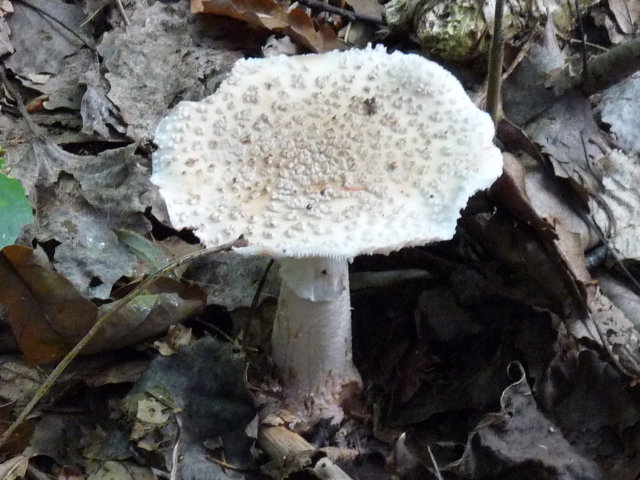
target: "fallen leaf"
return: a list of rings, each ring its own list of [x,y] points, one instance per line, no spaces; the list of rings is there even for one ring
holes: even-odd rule
[[[615,136],[617,142],[627,153],[640,153],[640,140],[638,133],[640,126],[640,119],[638,115],[640,108],[640,99],[638,93],[640,86],[640,73],[636,73],[605,90],[597,99],[595,111],[600,114],[602,122],[609,125],[611,133]]]
[[[381,3],[375,0],[348,0],[346,3],[352,7],[355,12],[359,14],[364,15],[377,19],[382,22],[382,14],[383,8]]]
[[[576,338],[593,342],[608,354],[614,365],[623,373],[636,381],[640,380],[640,337],[633,323],[627,317],[622,310],[615,305],[601,290],[597,285],[592,285],[589,290],[589,308],[592,313],[588,318],[577,319],[568,323],[569,332]]]
[[[566,203],[566,199],[558,191],[558,184],[550,180],[547,173],[541,173],[535,165],[523,158],[518,160],[508,154],[505,158],[504,174],[493,190],[504,204],[517,206],[511,211],[521,220],[536,228],[545,247],[536,261],[530,256],[534,251],[532,238],[526,239],[527,246],[520,258],[529,258],[524,262],[531,275],[530,284],[539,282],[537,290],[544,291],[547,299],[556,298],[558,303],[536,306],[547,308],[561,316],[571,334],[585,343],[598,345],[621,371],[635,379],[640,378],[640,340],[632,322],[598,288],[586,267],[584,251],[593,246],[593,242],[599,240],[586,227],[584,223]],[[627,224],[618,226],[622,231],[618,245],[625,248],[626,253],[638,250],[633,238],[638,236],[635,220],[629,213],[638,208],[632,200],[637,195],[631,187],[627,193],[621,186],[626,183],[637,184],[630,173],[601,180],[603,185],[611,184],[609,192],[605,190],[601,195],[613,209],[623,209],[615,215]],[[569,164],[567,170],[587,184],[599,185],[601,177],[593,174],[599,169],[587,169],[583,166]],[[636,168],[631,164],[620,162],[622,171]],[[556,147],[565,150],[567,145],[557,139]],[[548,229],[556,238],[543,233],[545,220]],[[511,227],[509,234],[513,237],[518,230]],[[511,243],[508,250],[514,253],[515,244]],[[603,212],[596,212],[600,218],[607,218]],[[494,240],[493,244],[500,245],[502,241]],[[615,245],[615,235],[609,242]],[[536,299],[533,293],[527,298]]]
[[[592,111],[588,101],[582,94],[576,91],[571,91],[558,98],[552,106],[536,118],[526,129],[527,134],[540,146],[542,152],[548,154],[556,176],[571,179],[575,190],[584,200],[588,199],[589,192],[599,192],[599,182],[591,173],[592,166],[598,162],[609,150],[606,137],[600,130],[594,120]]]
[[[98,470],[87,477],[87,480],[111,480],[115,479],[122,480],[156,480],[157,478],[150,468],[138,465],[132,462],[118,461],[108,461],[103,463]]]
[[[596,351],[587,349],[569,352],[563,349],[559,352],[549,365],[545,380],[538,393],[544,410],[553,416],[564,436],[572,445],[591,458],[603,458],[620,449],[634,449],[636,442],[634,435],[628,434],[636,429],[640,419],[640,410],[636,401],[634,389],[628,388],[628,379]],[[637,462],[635,455],[620,455],[618,466],[604,461],[605,468],[618,470],[626,464]],[[609,471],[605,478],[625,478]]]
[[[154,398],[144,398],[139,400],[136,415],[137,420],[155,425],[162,425],[170,419],[172,412],[166,405]]]
[[[4,444],[0,445],[0,458],[5,458],[14,455],[18,455],[24,452],[26,447],[29,445],[34,431],[35,425],[34,419],[32,418],[23,423],[18,427]],[[0,434],[4,433],[12,421],[12,413],[16,405],[15,401],[0,406]],[[2,467],[0,464],[0,478],[4,479],[8,477],[2,475]],[[4,382],[7,379],[0,376]]]
[[[86,299],[63,277],[52,270],[44,252],[20,246],[7,246],[0,253],[0,301],[7,309],[7,318],[21,350],[30,364],[47,364],[59,359],[88,332],[100,316],[115,306],[116,302],[104,305],[99,310],[93,303]],[[91,353],[125,347],[164,332],[169,326],[191,315],[206,306],[206,296],[198,287],[187,287],[172,279],[159,278],[148,290],[135,297],[102,328],[82,352]]]
[[[139,379],[146,369],[148,362],[141,360],[131,360],[124,363],[120,362],[115,365],[110,366],[100,369],[87,372],[82,377],[84,382],[90,387],[94,388],[112,384],[129,383],[134,383]]]
[[[609,0],[608,2],[609,8],[613,14],[618,25],[621,31],[626,34],[632,34],[640,32],[640,3],[635,0]]]
[[[148,205],[160,205],[156,189],[150,184],[148,171],[140,157],[135,154],[136,144],[105,151],[93,156],[83,156],[70,153],[48,140],[35,140],[12,167],[12,175],[21,180],[37,214],[35,220],[23,236],[28,243],[35,239],[42,243],[52,240],[58,243],[53,254],[53,261],[57,272],[63,275],[87,298],[109,298],[113,284],[123,276],[135,276],[138,261],[117,238],[114,229],[125,229],[145,233],[151,228],[143,213]]]
[[[592,247],[601,238],[593,231],[585,233],[585,226],[581,219],[568,219],[576,216],[566,199],[573,195],[582,202],[581,208],[588,206],[593,218],[608,239],[609,243],[621,258],[640,258],[640,195],[637,188],[640,177],[640,164],[634,154],[640,146],[636,139],[638,123],[634,108],[637,102],[633,93],[640,77],[636,76],[607,90],[599,106],[604,121],[610,122],[613,131],[630,152],[629,156],[618,149],[612,149],[606,136],[598,127],[593,118],[593,113],[587,100],[576,92],[565,95],[527,127],[532,138],[548,156],[556,176],[565,179],[564,185],[547,179],[547,185],[555,185],[555,193],[549,187],[529,189],[530,201],[540,217],[552,213],[551,217],[563,223],[564,227],[582,237],[585,249]],[[539,201],[550,194],[556,195],[556,201]],[[571,189],[570,194],[559,192],[557,188]]]
[[[19,406],[24,406],[29,401],[46,378],[43,372],[36,368],[27,366],[21,358],[17,356],[10,356],[3,358],[0,362],[0,397],[4,400],[9,400]],[[5,418],[0,413],[0,419]]]
[[[206,457],[210,455],[201,445],[207,439],[221,439],[224,444],[225,454],[228,461],[238,455],[245,459],[250,457],[248,449],[251,442],[246,439],[244,429],[256,414],[252,399],[244,383],[245,357],[232,346],[209,337],[205,337],[192,345],[179,349],[176,354],[166,357],[158,356],[152,360],[146,372],[131,390],[122,403],[124,413],[131,423],[130,437],[139,448],[153,454],[162,464],[162,460],[178,472],[178,478],[206,478],[225,479],[229,478],[220,467]],[[173,459],[174,443],[179,434],[181,457],[176,465]],[[235,465],[243,465],[237,460],[231,460]]]
[[[226,16],[242,20],[253,25],[265,28],[271,31],[287,35],[297,43],[319,53],[326,52],[340,47],[340,43],[336,34],[329,26],[325,24],[316,29],[311,18],[300,8],[290,9],[272,0],[191,0],[191,13],[205,13]]]
[[[640,296],[625,284],[625,283],[605,272],[598,272],[595,276],[601,290],[626,316],[634,325],[636,329],[640,330]]]
[[[9,39],[11,31],[6,21],[5,17],[10,14],[14,12],[13,6],[10,1],[6,0],[2,0],[0,3],[0,57],[4,57],[6,54],[10,54],[14,52],[14,48]]]
[[[111,129],[121,134],[125,134],[128,128],[124,125],[116,107],[107,97],[106,95],[91,85],[88,85],[81,101],[80,110],[83,122],[82,128],[82,132],[90,135],[94,133],[105,139],[111,138]]]
[[[127,230],[115,230],[120,242],[128,247],[131,252],[145,265],[147,271],[151,273],[164,267],[174,260],[174,256],[160,245],[151,241],[143,236],[135,232]]]
[[[81,5],[62,2],[52,2],[48,0],[32,0],[28,2],[56,18],[60,23],[54,22],[42,13],[19,2],[15,2],[14,7],[15,11],[8,19],[8,23],[12,31],[12,41],[17,53],[4,60],[4,65],[18,75],[25,77],[33,74],[48,73],[57,74],[63,70],[64,59],[72,55],[83,47],[83,42],[77,37],[68,33],[61,24],[82,35],[81,23],[85,20]],[[37,40],[33,37],[37,31]]]
[[[503,89],[503,107],[507,118],[512,122],[518,125],[523,125],[552,105],[556,99],[554,92],[545,85],[549,72],[564,66],[567,54],[560,47],[553,22],[547,20],[546,24],[542,33],[532,38],[530,51],[512,74],[505,81]]]
[[[30,458],[30,455],[18,455],[0,464],[0,477],[4,480],[14,480],[23,478],[26,472]]]
[[[25,195],[25,191],[19,181],[5,175],[0,172],[0,248],[13,243],[19,235],[22,225],[26,223],[31,222],[33,218],[31,206]],[[2,167],[3,160],[1,157],[2,151],[0,148],[0,170]]]
[[[179,413],[181,421],[181,437],[187,442],[198,442],[244,428],[254,416],[253,402],[244,384],[244,357],[234,351],[232,346],[206,337],[168,357],[158,356],[151,362],[147,371],[130,392],[124,402],[127,417],[137,419],[133,428],[132,437],[148,446],[153,443],[159,446],[166,456],[171,454],[170,443],[160,442],[160,438],[169,439],[176,432],[164,428],[165,422],[173,422],[174,414]]]
[[[69,339],[80,340],[96,320],[97,308],[80,294],[66,279],[51,269],[47,258],[43,251],[20,246],[7,246],[0,252],[0,301],[7,310],[7,318],[21,350],[30,364],[36,365],[50,363],[62,357],[74,345]]]
[[[108,321],[85,348],[82,353],[91,353],[129,346],[158,335],[164,332],[172,325],[202,310],[206,305],[206,295],[200,288],[186,286],[175,280],[164,277],[160,277],[145,291],[129,302],[115,317]],[[103,315],[116,306],[117,301],[100,307],[99,316]]]
[[[525,375],[524,369],[518,363],[514,363],[511,368],[517,367],[520,372],[519,378],[503,391],[500,401],[500,411],[486,415],[478,424],[468,441],[464,454],[460,460],[443,468],[458,472],[469,478],[578,478],[586,480],[598,480],[602,478],[602,472],[594,462],[586,458],[563,437],[562,431],[543,415],[538,409]]]
[[[221,49],[218,44],[202,43],[195,40],[192,30],[192,23],[188,18],[188,1],[169,4],[163,2],[147,3],[131,2],[127,7],[130,25],[125,28],[110,29],[103,34],[97,48],[103,60],[101,64],[104,74],[93,81],[92,85],[100,95],[102,113],[93,110],[103,118],[95,127],[102,128],[104,123],[114,123],[108,119],[114,116],[107,110],[113,110],[126,126],[127,136],[139,141],[153,138],[157,122],[166,115],[167,108],[177,100],[196,100],[206,96],[205,85],[212,81],[211,76],[229,68],[241,53]],[[103,87],[106,79],[108,89]]]

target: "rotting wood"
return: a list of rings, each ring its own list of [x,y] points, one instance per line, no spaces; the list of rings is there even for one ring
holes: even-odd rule
[[[258,435],[258,444],[273,460],[283,460],[293,456],[299,455],[305,452],[313,452],[317,449],[298,434],[287,429],[281,426],[264,426],[260,428]],[[339,467],[328,457],[324,457],[318,461],[313,470],[316,475],[323,480],[352,480],[350,476]]]

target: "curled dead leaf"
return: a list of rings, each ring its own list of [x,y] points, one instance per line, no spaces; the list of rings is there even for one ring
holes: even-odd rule
[[[191,13],[205,13],[226,16],[245,21],[250,24],[275,32],[288,35],[297,43],[318,53],[326,52],[340,47],[340,43],[336,34],[328,25],[322,25],[316,30],[312,20],[306,12],[299,8],[288,9],[273,0],[191,0]]]
[[[47,364],[60,359],[72,346],[73,339],[80,339],[96,320],[97,308],[91,302],[80,295],[70,282],[50,268],[48,259],[44,251],[13,245],[2,249],[0,256],[0,301],[6,309],[8,321],[27,362],[33,365]]]
[[[0,301],[6,309],[8,321],[27,362],[33,365],[47,364],[59,360],[84,336],[102,314],[118,303],[107,304],[99,309],[79,293],[68,280],[51,269],[47,256],[43,251],[15,245],[5,247],[0,254]],[[178,322],[205,307],[206,295],[197,288],[184,286],[174,280],[160,277],[151,288],[131,301],[101,329],[85,349],[85,354],[125,347],[161,333],[174,323]]]

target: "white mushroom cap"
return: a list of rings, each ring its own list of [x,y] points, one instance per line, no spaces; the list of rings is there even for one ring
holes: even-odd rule
[[[488,115],[475,107],[457,80],[442,67],[417,55],[368,48],[324,54],[240,60],[215,94],[200,102],[181,102],[158,126],[155,140],[159,147],[153,158],[153,180],[160,188],[175,227],[193,228],[204,244],[215,245],[244,235],[250,246],[237,250],[242,253],[292,257],[319,256],[348,259],[360,254],[381,253],[453,237],[460,210],[475,191],[489,187],[502,172],[501,154],[493,144],[494,127]]]

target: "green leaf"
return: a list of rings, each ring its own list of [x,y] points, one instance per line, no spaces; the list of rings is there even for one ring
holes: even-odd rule
[[[23,224],[31,222],[33,217],[31,206],[19,181],[0,173],[0,248],[13,244],[18,236],[21,228]],[[4,160],[0,157],[0,168]]]

